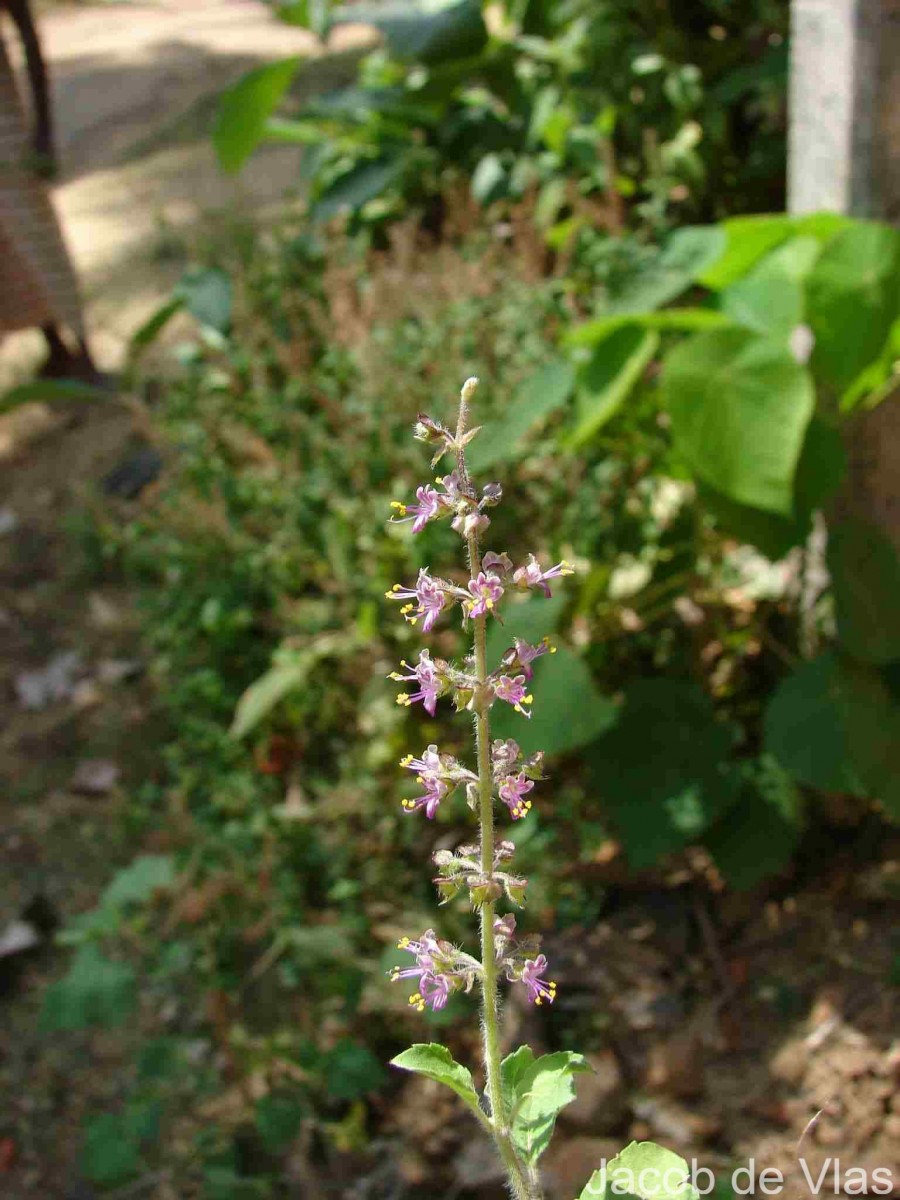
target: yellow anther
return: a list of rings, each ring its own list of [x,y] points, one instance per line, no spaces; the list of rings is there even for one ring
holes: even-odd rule
[[[411,706],[411,701],[408,694],[402,693],[397,696],[396,703],[401,706]]]
[[[411,764],[413,760],[413,754],[409,754],[400,759],[399,765],[402,767],[407,767]],[[396,678],[396,676],[391,676],[391,678]]]
[[[404,936],[397,942],[398,949],[406,949],[410,943],[410,940],[408,936]]]

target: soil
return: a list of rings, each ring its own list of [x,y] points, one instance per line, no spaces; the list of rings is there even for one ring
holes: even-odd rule
[[[900,1195],[900,990],[897,986],[900,839],[855,853],[861,832],[848,827],[825,876],[811,867],[791,885],[745,898],[694,892],[675,880],[631,881],[599,925],[550,938],[548,952],[559,966],[560,998],[550,1019],[577,1044],[592,1044],[594,1071],[565,1115],[545,1172],[552,1196],[572,1200],[598,1164],[632,1138],[654,1138],[728,1177],[735,1166],[781,1168],[787,1197],[816,1194],[798,1165],[798,1147],[813,1181],[832,1159],[819,1194],[874,1194],[872,1170],[886,1167]],[[4,868],[0,885],[0,933],[30,905],[62,921],[92,906],[115,865],[130,861],[142,846],[127,831],[127,791],[156,771],[151,682],[141,661],[132,599],[78,543],[78,515],[102,493],[103,480],[147,444],[141,414],[118,399],[70,418],[37,411],[29,423],[0,421],[0,637],[0,834]],[[248,180],[223,181],[201,137],[210,94],[253,62],[288,51],[288,40],[306,36],[271,24],[256,0],[165,0],[156,4],[53,8],[44,17],[44,35],[54,70],[64,171],[55,194],[89,297],[88,314],[105,366],[117,367],[128,332],[162,297],[181,268],[162,253],[165,223],[188,226],[210,208],[275,203],[295,176],[294,153],[270,150]],[[121,1065],[129,1060],[139,1030],[47,1036],[36,1027],[43,993],[68,961],[48,940],[14,972],[0,959],[0,1194],[12,1200],[82,1200],[95,1194],[78,1175],[78,1148],[83,1117],[115,1104]],[[403,1088],[372,1150],[320,1177],[298,1165],[293,1195],[410,1197],[427,1193],[463,1198],[501,1195],[495,1167],[450,1095],[416,1079]],[[56,695],[39,708],[23,705],[21,681],[71,652]],[[505,1035],[540,1045],[542,1030],[530,1013],[509,1007]],[[77,779],[85,760],[118,768],[112,785],[88,795]],[[0,363],[15,376],[29,368],[35,344],[25,337],[6,347]],[[171,1200],[169,1186],[149,1177],[139,1194]],[[613,863],[597,866],[597,888],[618,877]]]

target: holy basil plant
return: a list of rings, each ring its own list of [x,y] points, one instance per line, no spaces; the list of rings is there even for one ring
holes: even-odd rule
[[[463,797],[474,815],[474,842],[434,852],[435,884],[442,904],[462,893],[478,916],[480,936],[476,953],[471,953],[429,928],[416,938],[402,937],[398,946],[413,962],[390,971],[393,981],[411,981],[410,1005],[416,1012],[441,1011],[455,993],[474,994],[479,999],[484,1091],[482,1096],[470,1069],[454,1060],[448,1048],[434,1043],[417,1043],[393,1059],[393,1066],[424,1075],[452,1089],[495,1143],[516,1200],[536,1200],[542,1193],[537,1165],[552,1136],[559,1111],[575,1098],[574,1075],[590,1069],[583,1055],[567,1050],[536,1056],[526,1044],[501,1058],[499,1018],[501,981],[520,987],[536,1008],[554,1004],[558,990],[536,934],[519,935],[515,915],[497,908],[523,906],[528,881],[514,869],[515,842],[497,832],[498,812],[513,824],[527,818],[533,804],[532,792],[544,776],[542,750],[526,754],[514,738],[491,738],[492,709],[510,709],[524,725],[530,720],[533,697],[529,689],[537,661],[556,652],[548,637],[532,642],[515,636],[496,662],[488,660],[488,625],[497,625],[504,599],[518,591],[551,599],[551,585],[574,572],[565,560],[545,569],[532,554],[518,566],[502,551],[482,549],[492,510],[502,499],[501,485],[490,482],[478,488],[471,478],[466,449],[479,430],[468,422],[477,379],[464,384],[456,422],[452,428],[422,413],[414,435],[434,449],[432,468],[447,455],[454,460],[453,471],[417,488],[415,503],[394,502],[394,521],[409,523],[415,536],[434,520],[448,519],[461,540],[467,573],[460,582],[422,567],[411,586],[393,585],[386,598],[400,603],[402,616],[427,637],[438,623],[457,614],[471,635],[471,651],[457,662],[446,661],[422,647],[414,664],[405,662],[390,677],[405,686],[396,699],[404,708],[418,703],[432,717],[443,698],[474,721],[474,751],[471,766],[431,744],[417,757],[408,754],[399,765],[414,774],[420,795],[402,800],[403,811],[432,820],[440,807]],[[682,1162],[681,1187],[688,1174]]]

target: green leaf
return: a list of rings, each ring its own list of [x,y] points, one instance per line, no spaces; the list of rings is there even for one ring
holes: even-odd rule
[[[740,786],[737,801],[722,819],[704,835],[704,843],[729,886],[737,890],[750,890],[765,878],[780,872],[788,866],[798,841],[800,818],[800,800],[792,779],[773,757],[764,756],[753,763],[741,765],[738,775]]]
[[[276,7],[277,16],[285,23],[307,29],[320,38],[327,37],[331,22],[331,12],[334,0],[278,0]]]
[[[842,394],[840,400],[840,412],[851,412],[861,406],[870,411],[895,393],[900,383],[898,372],[900,365],[900,317],[892,323],[879,357],[866,365]]]
[[[179,1044],[176,1038],[161,1036],[143,1042],[139,1048],[137,1060],[137,1078],[139,1083],[153,1082],[171,1079],[179,1067]]]
[[[823,245],[820,239],[807,234],[792,237],[762,258],[749,272],[747,278],[754,280],[780,280],[787,279],[795,283],[803,283],[812,270],[822,251]]]
[[[85,1140],[81,1155],[81,1168],[88,1180],[97,1184],[110,1185],[126,1182],[137,1173],[141,1162],[139,1139],[128,1130],[122,1117],[107,1113],[90,1120],[85,1131]]]
[[[794,328],[802,322],[804,313],[804,297],[800,283],[785,277],[751,277],[737,281],[722,293],[720,299],[722,311],[736,323],[761,334],[767,334],[786,340]]]
[[[161,306],[135,331],[130,340],[130,349],[133,359],[140,352],[152,344],[175,314],[185,306],[185,297],[177,296]]]
[[[100,901],[100,908],[120,908],[130,904],[139,904],[148,900],[158,891],[170,889],[176,880],[174,861],[171,856],[145,855],[137,858],[128,866],[117,872],[102,894]]]
[[[673,1152],[652,1142],[637,1142],[633,1141],[605,1167],[595,1172],[581,1193],[580,1200],[601,1200],[624,1195],[645,1200],[697,1200],[698,1194],[690,1180],[690,1168],[685,1160]]]
[[[762,554],[773,561],[781,560],[791,549],[804,543],[812,528],[811,518],[808,513],[803,513],[794,518],[783,516],[739,503],[701,482],[698,489],[698,497],[702,505],[712,514],[720,531],[759,549]]]
[[[477,1094],[475,1090],[470,1071],[461,1064],[455,1061],[446,1047],[436,1043],[415,1044],[391,1060],[391,1065],[409,1071],[421,1074],[447,1086],[463,1099],[470,1108],[481,1113]]]
[[[657,258],[633,273],[624,289],[618,292],[608,305],[607,315],[636,314],[662,307],[675,299],[690,287],[721,254],[725,244],[725,238],[719,228],[695,226],[683,228],[671,236]]]
[[[327,140],[327,135],[314,119],[306,119],[302,120],[276,117],[271,117],[265,122],[264,135],[266,141],[280,142],[312,146],[318,146]]]
[[[334,23],[360,23],[373,25],[384,34],[389,51],[398,58],[439,65],[478,54],[486,46],[487,34],[480,0],[398,0],[392,3],[343,5],[334,12]]]
[[[293,1140],[297,1134],[306,1111],[305,1105],[296,1099],[269,1094],[259,1100],[256,1107],[256,1126],[267,1149],[274,1153],[284,1150]]]
[[[603,317],[576,327],[564,336],[563,344],[571,347],[592,346],[616,331],[625,328],[636,328],[665,331],[694,332],[733,326],[732,319],[713,308],[676,308],[655,313],[631,314]]]
[[[534,664],[534,677],[528,686],[534,698],[532,719],[527,720],[508,705],[497,704],[492,711],[492,731],[497,738],[515,738],[527,755],[542,749],[550,756],[570,752],[588,744],[614,724],[619,713],[616,704],[597,690],[589,670],[584,662],[564,646],[559,646],[556,653],[542,658]],[[503,645],[512,645],[512,636],[507,636]]]
[[[764,715],[764,743],[766,751],[771,754],[799,781],[825,792],[861,794],[860,782],[849,758],[849,746],[844,720],[843,682],[836,654],[829,651],[802,666],[782,681],[769,702]]]
[[[807,282],[808,322],[816,338],[811,363],[813,371],[840,392],[849,387],[864,368],[878,358],[897,316],[900,297],[900,274],[898,270],[900,235],[888,226],[865,222],[856,222],[839,233],[825,248]]]
[[[380,1062],[367,1047],[350,1039],[342,1039],[326,1055],[324,1065],[326,1090],[329,1097],[336,1100],[354,1100],[384,1086],[385,1072]]]
[[[741,329],[723,329],[701,334],[678,346],[666,360],[663,378],[664,393],[671,416],[675,443],[698,476],[722,494],[741,503],[788,516],[792,515],[794,475],[816,399],[809,375],[779,342]]]
[[[841,693],[844,703],[844,721],[853,769],[857,773],[868,793],[881,802],[894,821],[900,821],[900,708],[882,673],[861,663],[844,660],[841,665]]]
[[[221,96],[213,138],[213,143],[222,168],[229,172],[237,172],[262,139],[267,118],[271,115],[289,88],[301,64],[301,59],[296,56],[253,69]]]
[[[723,251],[713,264],[706,267],[699,276],[699,282],[711,289],[717,291],[725,288],[747,275],[751,268],[768,253],[787,239],[796,230],[792,218],[782,215],[770,216],[769,215],[732,218],[721,223],[720,228],[723,234]]]
[[[864,662],[884,664],[900,657],[900,560],[890,540],[874,525],[851,518],[829,529],[827,561],[832,580],[839,636],[842,643],[852,655]]]
[[[134,971],[125,964],[112,961],[103,956],[97,946],[89,943],[79,949],[67,974],[59,981],[48,988],[45,994],[40,1023],[42,1029],[49,1031],[81,1029],[92,1025],[111,1026],[121,1025],[133,1010],[136,1000],[135,987],[136,979]]]
[[[327,188],[316,201],[309,214],[313,221],[323,223],[329,221],[343,212],[356,213],[371,201],[382,196],[403,174],[405,163],[404,157],[395,155],[372,160],[366,159],[359,162]]]
[[[301,653],[297,658],[274,666],[245,690],[238,703],[230,732],[231,736],[236,739],[242,738],[252,731],[285,697],[302,685],[308,676],[312,664],[308,656]]]
[[[659,346],[659,335],[632,325],[618,329],[596,345],[590,360],[579,370],[577,397],[577,425],[564,439],[565,448],[574,450],[581,448],[617,413],[641,378]]]
[[[40,379],[12,388],[0,396],[0,414],[11,410],[27,403],[66,404],[73,402],[95,402],[109,399],[108,394],[98,388],[72,380]]]
[[[162,1104],[156,1099],[137,1099],[129,1102],[121,1118],[123,1127],[127,1136],[144,1145],[156,1142],[159,1138],[162,1116]]]
[[[598,801],[608,809],[621,836],[629,862],[635,869],[651,865],[662,855],[697,840],[720,815],[730,809],[735,800],[735,781],[728,765],[734,739],[733,726],[717,721],[712,703],[696,684],[674,678],[643,679],[629,686],[617,725],[591,747],[588,757],[589,774]]]
[[[535,1061],[533,1052],[529,1045],[522,1045],[502,1060],[500,1069],[501,1089],[508,1113],[515,1107],[516,1091],[524,1075],[533,1065]]]
[[[787,517],[738,503],[701,483],[699,493],[701,501],[712,513],[723,530],[745,542],[753,545],[772,560],[779,560],[793,547],[804,543],[812,528],[812,514],[838,489],[846,470],[846,454],[839,431],[815,415],[808,426],[794,481],[794,516]]]
[[[566,360],[557,359],[547,364],[521,386],[509,407],[500,413],[499,418],[481,430],[467,450],[468,465],[473,471],[480,472],[500,461],[513,459],[522,452],[524,442],[530,432],[551,414],[567,403],[574,384],[574,370]]]
[[[245,690],[238,703],[229,733],[232,738],[239,739],[247,735],[289,694],[304,684],[312,669],[321,661],[335,655],[339,656],[351,653],[358,645],[358,638],[351,634],[335,632],[321,635],[302,650],[290,650],[279,652],[272,667]]]
[[[492,152],[483,156],[478,163],[473,173],[471,181],[471,194],[478,203],[486,205],[502,197],[506,193],[507,175],[500,155]]]
[[[533,1166],[549,1145],[559,1111],[575,1099],[574,1075],[591,1069],[582,1055],[563,1050],[528,1062],[531,1051],[528,1047],[523,1047],[504,1061],[505,1070],[501,1067],[504,1095],[508,1106],[511,1139],[527,1163]]]
[[[225,334],[230,326],[233,300],[233,286],[227,273],[218,268],[197,269],[186,271],[176,286],[175,295],[200,324]]]

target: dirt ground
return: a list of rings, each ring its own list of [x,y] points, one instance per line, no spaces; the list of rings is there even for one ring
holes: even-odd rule
[[[88,327],[100,365],[112,370],[120,363],[129,336],[167,293],[182,269],[171,243],[190,233],[202,215],[246,213],[282,204],[286,193],[297,187],[298,151],[293,147],[263,146],[239,176],[225,176],[219,168],[209,138],[219,93],[249,68],[293,53],[307,58],[303,73],[311,88],[324,88],[371,35],[360,27],[346,26],[334,31],[325,59],[315,39],[304,30],[277,23],[260,0],[157,0],[153,4],[123,2],[48,6],[40,17],[41,38],[50,71],[60,171],[52,192],[84,294]],[[25,334],[0,347],[0,385],[31,367],[41,350],[38,336]],[[16,38],[7,30],[15,62],[20,60]]]
[[[592,1171],[631,1137],[654,1137],[728,1176],[749,1161],[784,1171],[786,1197],[816,1194],[797,1164],[798,1147],[813,1181],[832,1159],[819,1194],[874,1194],[872,1170],[886,1167],[900,1196],[900,987],[895,986],[900,902],[900,839],[865,848],[859,831],[849,827],[827,849],[828,877],[807,864],[797,881],[749,898],[699,897],[679,886],[625,889],[596,928],[551,939],[547,951],[559,965],[560,999],[552,1020],[599,1046],[546,1164],[553,1199],[572,1200]],[[63,919],[90,907],[116,864],[129,861],[138,849],[121,819],[128,790],[156,770],[149,681],[140,656],[136,619],[127,591],[105,579],[102,562],[77,567],[78,514],[103,491],[103,481],[144,447],[140,415],[118,403],[72,417],[46,416],[0,426],[0,852],[0,933],[35,899]],[[53,69],[63,170],[54,194],[85,285],[89,318],[104,365],[115,369],[130,331],[160,299],[182,267],[165,253],[170,230],[189,231],[202,213],[276,205],[296,178],[297,155],[284,149],[266,150],[253,170],[233,181],[219,175],[206,140],[213,93],[253,62],[309,46],[304,34],[273,24],[255,0],[162,0],[155,4],[110,4],[52,9],[44,16],[44,34]],[[13,1200],[90,1200],[96,1193],[79,1178],[77,1155],[82,1117],[113,1101],[134,1032],[45,1036],[36,1031],[42,991],[66,960],[48,948],[17,972],[0,973],[0,1196]],[[494,1164],[448,1094],[413,1080],[384,1119],[377,1151],[355,1163],[353,1191],[322,1180],[296,1195],[449,1196],[462,1200],[501,1195]],[[0,352],[0,371],[21,375],[37,352],[34,340],[18,338]],[[506,1035],[541,1044],[532,1014],[509,1007]],[[138,1194],[172,1200],[172,1193],[149,1179]],[[597,865],[597,888],[611,883],[616,866]]]

